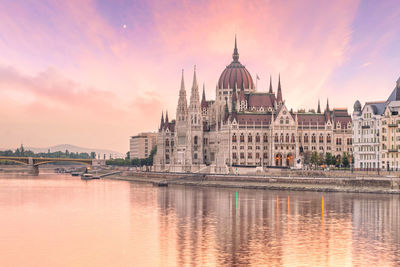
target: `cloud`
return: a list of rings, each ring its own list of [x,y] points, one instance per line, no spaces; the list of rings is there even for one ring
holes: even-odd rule
[[[362,64],[362,67],[366,67],[372,64],[371,62],[364,62],[366,63]]]

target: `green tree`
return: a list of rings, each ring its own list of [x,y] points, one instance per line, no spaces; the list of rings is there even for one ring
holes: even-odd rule
[[[312,163],[315,167],[318,163],[318,153],[315,151],[314,151],[311,156],[311,161],[310,159],[311,165]]]
[[[349,165],[349,158],[348,153],[344,152],[342,158],[342,163],[344,167],[348,167]]]
[[[329,166],[332,165],[336,164],[335,163],[335,159],[334,161],[332,154],[329,152],[327,152],[325,156],[325,164]]]

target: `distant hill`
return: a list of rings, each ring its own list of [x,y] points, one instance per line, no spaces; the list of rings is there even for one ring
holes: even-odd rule
[[[44,153],[48,152],[49,149],[51,153],[52,152],[55,152],[60,151],[64,152],[67,150],[70,152],[88,153],[95,152],[97,156],[98,155],[100,154],[101,155],[101,159],[103,159],[105,153],[106,159],[109,159],[111,153],[112,158],[125,158],[125,155],[119,152],[114,151],[105,149],[88,148],[80,147],[68,144],[62,144],[60,145],[42,148],[26,147],[25,148],[26,150],[30,150],[34,152],[35,153]]]

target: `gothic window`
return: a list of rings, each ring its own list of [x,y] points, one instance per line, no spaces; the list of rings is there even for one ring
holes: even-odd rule
[[[268,142],[268,136],[269,135],[265,134],[263,136],[263,141],[264,143]]]
[[[260,158],[260,154],[257,152],[255,156],[257,160],[258,159]]]
[[[243,143],[244,141],[244,137],[243,133],[241,133],[240,138],[240,142]]]
[[[292,132],[291,139],[291,143],[295,143],[295,136]]]
[[[288,143],[289,143],[289,134],[287,133],[285,138],[285,142]]]
[[[198,143],[198,138],[196,135],[194,138],[194,145],[197,145]]]
[[[251,143],[252,141],[252,136],[250,133],[248,136],[248,142]]]
[[[284,137],[283,133],[281,133],[280,138],[280,142],[283,143],[284,141]]]
[[[327,136],[327,143],[331,143],[331,136],[329,133]]]
[[[169,139],[166,139],[165,143],[165,147],[166,145],[168,148],[169,144]]]
[[[323,135],[322,132],[319,136],[319,143],[323,143],[324,141]]]
[[[309,139],[308,134],[305,134],[304,137],[304,143],[308,143],[309,141]]]
[[[232,153],[232,158],[235,159],[237,158],[237,154],[235,153],[236,152]]]
[[[252,159],[252,153],[250,153],[252,152],[248,153],[248,159]]]
[[[263,158],[266,159],[268,158],[268,153],[266,152],[263,153]]]
[[[278,134],[276,132],[274,140],[276,143],[279,142],[278,138]]]
[[[171,140],[171,147],[175,146],[174,145],[174,140]]]
[[[197,153],[194,154],[194,159],[197,159]]]
[[[244,159],[244,153],[242,151],[240,154],[240,158],[243,159]]]
[[[236,134],[233,134],[232,138],[232,142],[236,143],[237,141],[237,139]]]
[[[289,124],[289,119],[290,118],[286,117],[286,124]]]
[[[260,141],[260,137],[258,133],[257,132],[256,139],[256,143],[259,143]]]
[[[316,137],[314,133],[312,135],[312,140],[311,141],[312,143],[316,143]]]
[[[341,145],[342,143],[342,142],[341,138],[337,138],[336,141],[336,145]]]

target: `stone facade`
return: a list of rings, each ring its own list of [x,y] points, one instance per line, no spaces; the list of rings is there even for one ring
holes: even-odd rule
[[[397,80],[396,86],[392,91],[389,97],[386,101],[374,102],[369,102],[365,103],[364,107],[361,107],[361,103],[357,100],[354,105],[353,119],[354,129],[353,133],[354,145],[354,159],[355,161],[354,168],[363,170],[368,169],[398,170],[400,167],[399,159],[400,139],[400,127],[399,129],[400,119],[399,115],[400,107],[400,79]]]
[[[162,117],[158,135],[158,148],[154,164],[156,170],[192,172],[196,171],[225,173],[233,171],[236,166],[293,167],[302,163],[304,152],[309,151],[324,154],[328,152],[335,156],[340,157],[344,152],[352,153],[352,120],[346,109],[330,109],[328,102],[323,113],[318,102],[317,112],[296,112],[289,110],[284,101],[281,80],[279,76],[276,94],[274,93],[271,78],[268,92],[257,92],[250,74],[246,68],[239,61],[239,55],[235,39],[233,60],[222,73],[217,84],[215,100],[206,100],[204,84],[201,102],[199,96],[196,69],[194,73],[189,106],[187,104],[184,78],[182,73],[176,116],[176,120],[171,121]]]

